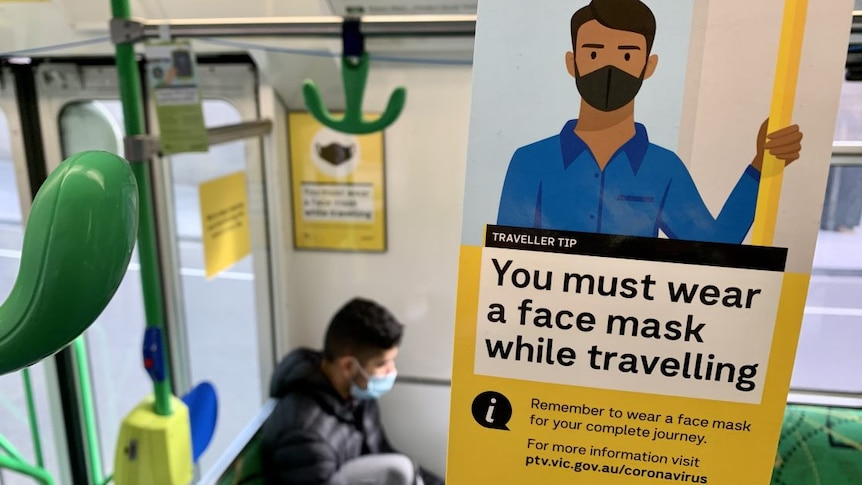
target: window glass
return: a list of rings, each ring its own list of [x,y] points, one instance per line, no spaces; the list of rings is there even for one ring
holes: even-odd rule
[[[207,471],[243,428],[260,410],[261,379],[259,367],[254,263],[252,255],[247,256],[231,268],[208,281],[205,276],[201,215],[198,192],[200,184],[228,175],[248,171],[247,140],[211,146],[207,153],[189,153],[172,156],[169,161],[172,178],[183,293],[183,306],[189,345],[190,372],[193,385],[207,380],[216,387],[219,399],[219,421],[213,441],[201,460],[201,469]],[[230,102],[208,99],[204,104],[204,116],[208,127],[239,123],[242,119],[238,110]],[[263,189],[249,185],[247,191]],[[264,209],[250,205],[249,211]]]
[[[23,236],[23,223],[15,165],[12,155],[10,133],[6,116],[0,110],[0,302],[5,301],[15,281],[19,269]],[[0,432],[32,465],[38,462],[30,429],[30,420],[23,371],[0,377]],[[53,432],[44,366],[40,363],[29,369],[43,458],[44,466],[55,479],[59,479],[55,440]],[[0,481],[5,485],[32,485],[32,479],[9,471],[0,470]]]
[[[854,81],[845,81],[842,86],[834,140],[840,142],[862,142],[862,103],[862,82]]]
[[[830,167],[808,297],[792,383],[793,389],[849,393],[862,393],[862,378],[856,370],[862,366],[862,356],[856,348],[862,337],[862,229],[862,165],[856,165],[862,158],[858,156],[834,155]],[[842,89],[835,133],[835,142],[862,142],[862,82],[845,82]]]

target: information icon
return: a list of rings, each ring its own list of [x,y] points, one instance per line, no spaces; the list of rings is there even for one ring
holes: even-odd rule
[[[507,424],[512,416],[512,407],[510,401],[503,395],[497,392],[492,391],[488,391],[480,394],[475,398],[472,404],[472,413],[474,418],[478,424],[489,429],[504,430],[509,431]]]

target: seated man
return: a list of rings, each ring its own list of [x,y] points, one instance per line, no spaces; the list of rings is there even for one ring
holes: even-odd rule
[[[279,402],[262,428],[262,462],[268,485],[422,485],[443,485],[442,479],[415,465],[410,459],[396,451],[389,443],[383,429],[376,400],[393,386],[396,374],[395,361],[404,327],[384,308],[368,300],[354,299],[341,308],[331,321],[326,331],[323,353],[307,349],[298,349],[286,356],[274,371],[269,394]]]

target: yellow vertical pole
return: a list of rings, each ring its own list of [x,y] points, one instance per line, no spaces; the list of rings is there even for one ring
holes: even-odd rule
[[[768,134],[791,124],[801,58],[808,3],[808,0],[786,0],[772,97],[768,127]],[[753,245],[771,246],[773,242],[783,179],[784,163],[766,151],[764,157],[752,237]]]

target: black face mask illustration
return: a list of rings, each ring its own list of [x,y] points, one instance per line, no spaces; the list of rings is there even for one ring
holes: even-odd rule
[[[316,145],[317,152],[320,157],[336,167],[350,160],[355,152],[355,146],[345,146],[333,142],[326,146]]]
[[[192,63],[190,53],[185,51],[174,51],[172,54],[173,62],[178,77],[191,77],[193,74]]]
[[[584,101],[596,109],[607,112],[616,110],[630,103],[635,97],[641,88],[646,68],[646,66],[639,77],[635,77],[612,65],[608,65],[590,73],[582,76],[578,73],[576,77],[576,85]]]

